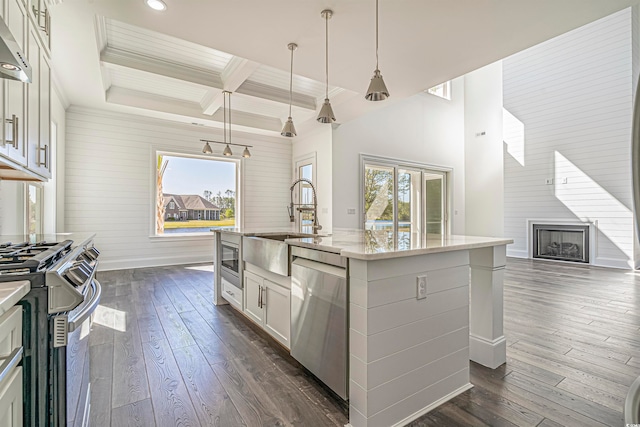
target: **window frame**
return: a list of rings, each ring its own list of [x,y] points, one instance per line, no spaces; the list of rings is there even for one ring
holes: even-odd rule
[[[394,230],[397,231],[398,227],[398,170],[420,171],[421,175],[421,187],[425,187],[425,175],[429,173],[441,174],[443,177],[443,195],[444,199],[443,203],[444,213],[443,211],[444,231],[445,235],[451,235],[451,227],[450,214],[453,210],[453,168],[438,165],[408,161],[399,159],[366,154],[361,153],[360,158],[359,181],[359,205],[360,213],[359,226],[363,231],[366,227],[366,216],[364,195],[365,189],[364,175],[366,165],[372,165],[384,167],[393,168],[393,178],[394,182],[393,197],[393,218]],[[421,188],[420,233],[422,236],[426,236],[426,195],[423,188]]]
[[[317,171],[317,152],[314,151],[297,157],[295,158],[293,163],[294,169],[293,173],[294,181],[300,178],[300,168],[307,165],[312,165],[312,183],[318,192]],[[294,222],[296,231],[302,232],[302,223],[301,219],[302,213],[297,211],[294,216],[295,220]],[[294,189],[293,200],[294,204],[300,203],[300,195],[302,191],[302,187],[299,183],[296,189]]]
[[[244,223],[243,207],[244,207],[243,191],[244,173],[244,158],[238,158],[214,155],[207,155],[195,150],[188,150],[182,149],[178,151],[175,147],[167,147],[153,146],[151,149],[151,163],[150,182],[152,193],[150,199],[150,215],[149,238],[152,240],[162,239],[183,240],[198,240],[211,237],[211,232],[157,234],[157,214],[156,209],[158,196],[157,187],[157,160],[159,155],[178,157],[212,161],[218,161],[235,163],[236,170],[235,175],[236,196],[235,217],[236,220],[235,227],[243,227]]]

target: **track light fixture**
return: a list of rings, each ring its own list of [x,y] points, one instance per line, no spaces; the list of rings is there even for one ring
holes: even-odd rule
[[[212,140],[200,139],[200,141],[205,143],[202,151],[206,154],[210,154],[214,153],[209,143],[224,144],[225,146],[222,154],[225,156],[232,156],[233,154],[230,146],[233,145],[243,147],[245,147],[241,157],[250,159],[251,155],[248,148],[253,146],[244,144],[236,144],[231,142],[232,135],[231,132],[231,92],[226,90],[222,92],[223,94],[223,125],[224,141],[221,142]],[[229,138],[227,142],[227,101],[228,99],[229,121]]]

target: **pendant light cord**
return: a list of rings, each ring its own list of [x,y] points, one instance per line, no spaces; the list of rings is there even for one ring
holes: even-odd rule
[[[379,68],[378,63],[378,31],[379,33],[378,26],[378,21],[379,21],[378,17],[378,13],[379,9],[378,0],[376,0],[376,70],[380,69]]]
[[[226,91],[223,91],[223,124],[224,134],[224,138],[225,144],[227,141],[227,131],[226,126],[227,122],[226,115],[227,111],[226,96]]]
[[[293,59],[294,49],[296,49],[292,46],[291,48],[290,46],[291,54],[290,77],[290,91],[289,95],[290,100],[289,111],[289,117],[291,117],[292,109],[292,92],[293,64]]]
[[[326,58],[325,56],[326,62],[325,60],[326,66],[326,94],[325,98],[328,99],[329,74],[328,55],[329,48],[328,35],[328,28],[329,12],[325,13],[325,17],[326,43]]]

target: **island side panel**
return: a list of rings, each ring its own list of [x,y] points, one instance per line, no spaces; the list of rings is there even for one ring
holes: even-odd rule
[[[221,305],[230,304],[221,297],[222,293],[221,286],[222,286],[220,270],[221,262],[221,251],[220,247],[221,243],[221,232],[214,232],[214,279],[213,288],[214,292],[213,297],[213,301],[214,305]]]
[[[350,373],[349,377],[350,423],[353,427],[364,427],[403,425],[471,387],[469,378],[469,250],[369,261],[350,259],[350,296],[349,301],[350,323]],[[417,299],[417,276],[427,276],[427,296],[423,299]]]
[[[506,245],[470,250],[471,283],[470,322],[470,354],[471,360],[490,368],[494,369],[506,362],[506,341],[503,330],[503,288],[504,272],[506,265]]]

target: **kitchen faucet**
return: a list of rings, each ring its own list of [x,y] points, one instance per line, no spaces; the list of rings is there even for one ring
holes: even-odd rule
[[[290,223],[295,221],[294,211],[296,210],[300,212],[305,211],[311,211],[313,216],[313,234],[318,234],[316,233],[323,228],[318,222],[317,207],[317,203],[316,190],[311,180],[305,178],[301,178],[294,181],[290,187],[291,197],[291,202],[288,208]],[[312,190],[313,198],[313,207],[309,207],[305,204],[300,203],[296,204],[293,203],[293,192],[295,185],[301,182],[308,183]],[[295,206],[299,206],[298,207],[294,209]]]

